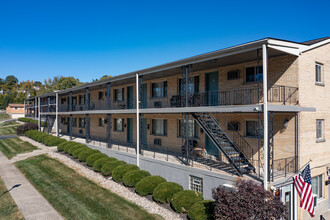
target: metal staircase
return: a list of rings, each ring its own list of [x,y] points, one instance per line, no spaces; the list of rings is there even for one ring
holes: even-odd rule
[[[231,136],[225,133],[221,126],[219,122],[211,113],[204,113],[191,113],[194,118],[202,128],[211,140],[227,159],[239,176],[249,173],[252,171],[255,172],[255,168],[252,164],[253,152],[252,148],[238,132],[233,129],[233,135]]]

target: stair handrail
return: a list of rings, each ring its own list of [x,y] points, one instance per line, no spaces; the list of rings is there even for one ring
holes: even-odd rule
[[[253,157],[254,153],[253,149],[250,145],[241,134],[237,131],[233,129],[233,133],[237,134],[237,135],[241,141],[242,139],[243,143],[245,143],[248,149],[247,150],[243,150],[239,144],[238,145],[237,141],[229,137],[228,137],[231,141],[240,151],[248,161],[252,164],[253,164]],[[209,113],[209,114],[212,119],[213,120],[217,122],[217,123],[220,127],[223,131],[223,129],[220,122],[215,117],[212,113]],[[248,150],[251,151],[250,160],[247,156],[245,152]],[[225,123],[229,124],[233,127],[231,123],[222,115],[223,120],[224,118]]]

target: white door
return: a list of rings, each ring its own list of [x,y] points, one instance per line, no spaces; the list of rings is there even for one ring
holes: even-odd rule
[[[287,219],[290,220],[294,220],[294,201],[293,184],[291,184],[289,185],[283,186],[281,190],[281,200],[285,205],[287,209]]]

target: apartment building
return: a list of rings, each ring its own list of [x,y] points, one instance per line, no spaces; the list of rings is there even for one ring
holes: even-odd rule
[[[83,141],[87,144],[119,159],[138,164],[142,168],[155,175],[161,175],[169,181],[179,182],[185,188],[202,192],[207,199],[211,199],[211,189],[218,186],[233,187],[237,178],[252,179],[261,183],[267,188],[278,189],[282,200],[288,208],[288,219],[309,219],[309,213],[299,208],[299,200],[290,177],[310,161],[316,210],[318,216],[330,209],[329,195],[330,157],[330,148],[327,141],[327,132],[330,127],[330,37],[298,43],[281,39],[267,38],[200,55],[86,84],[65,90],[57,91],[26,100],[25,112],[27,117],[35,117],[42,121],[47,121],[47,127],[39,128],[78,141]]]
[[[10,115],[12,119],[16,119],[20,117],[24,117],[24,104],[13,103],[9,103],[6,109],[6,114]]]

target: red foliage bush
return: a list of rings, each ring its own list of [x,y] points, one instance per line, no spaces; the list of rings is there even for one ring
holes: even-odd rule
[[[213,190],[213,197],[215,200],[215,204],[214,215],[216,219],[231,219],[235,220],[248,219],[286,219],[286,209],[285,205],[281,202],[279,196],[274,196],[272,192],[264,190],[263,186],[256,183],[252,181],[237,181],[235,190],[227,190],[220,186]]]

